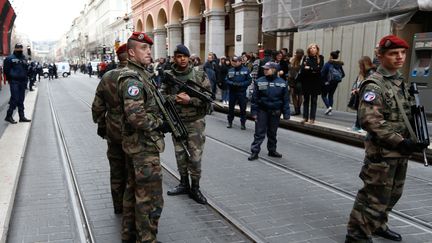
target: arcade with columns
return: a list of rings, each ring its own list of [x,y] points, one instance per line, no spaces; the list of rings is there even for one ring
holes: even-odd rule
[[[132,12],[135,29],[137,31],[145,32],[154,39],[153,54],[154,58],[166,57],[172,55],[174,47],[181,42],[189,48],[191,53],[198,55],[203,58],[210,52],[214,52],[218,57],[224,55],[239,55],[243,52],[257,52],[260,44],[266,48],[275,48],[276,44],[276,38],[271,36],[264,35],[261,31],[261,5],[257,4],[257,0],[132,0]]]

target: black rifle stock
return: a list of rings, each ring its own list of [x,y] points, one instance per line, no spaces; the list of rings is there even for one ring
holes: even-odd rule
[[[180,117],[177,111],[173,102],[169,99],[165,99],[157,88],[155,81],[152,78],[151,81],[155,88],[156,101],[163,115],[165,121],[169,124],[172,134],[177,141],[179,141],[186,152],[188,157],[190,157],[190,154],[185,143],[188,137],[188,132],[186,127]]]
[[[418,91],[416,82],[412,82],[409,90],[410,94],[414,96],[415,100],[415,105],[411,106],[411,110],[413,118],[411,122],[416,134],[418,142],[429,146],[430,144],[429,133],[428,131],[426,115],[424,110],[424,106],[420,104],[419,92]],[[428,166],[428,162],[426,154],[426,149],[423,150],[424,164],[426,166]]]
[[[180,91],[182,91],[188,94],[189,96],[198,98],[199,99],[204,102],[213,104],[217,106],[221,106],[220,105],[216,103],[212,97],[213,93],[204,87],[197,83],[191,80],[186,80],[188,81],[184,82],[167,73],[165,73],[166,78],[164,80],[169,82],[174,85],[178,87]]]

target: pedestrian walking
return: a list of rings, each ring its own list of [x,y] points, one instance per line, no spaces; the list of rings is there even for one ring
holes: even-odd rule
[[[411,126],[408,120],[412,117],[410,108],[414,99],[405,87],[404,80],[399,71],[402,67],[406,59],[408,44],[397,36],[390,35],[382,38],[379,43],[378,57],[381,63],[376,72],[371,75],[361,84],[360,89],[359,120],[362,127],[368,132],[365,142],[365,155],[364,164],[360,173],[360,177],[364,183],[362,188],[358,191],[349,219],[347,230],[346,243],[357,242],[372,242],[372,235],[380,236],[393,241],[402,241],[401,235],[389,229],[387,224],[389,214],[402,195],[408,164],[408,159],[413,152],[421,152],[428,144],[417,143],[414,132],[410,132]]]
[[[251,83],[251,78],[250,73],[247,67],[243,65],[241,57],[233,56],[231,60],[232,68],[229,69],[227,74],[226,81],[229,91],[229,109],[227,118],[228,120],[228,124],[227,128],[232,128],[232,124],[234,119],[235,106],[238,102],[240,109],[240,113],[241,131],[246,129],[245,122],[246,124],[246,108],[248,100],[246,91],[248,87]]]
[[[91,64],[91,63],[90,61],[87,65],[87,71],[89,75],[90,79],[93,73],[93,68]]]
[[[48,66],[48,74],[49,80],[55,79],[54,78],[54,68],[53,63],[50,63]]]
[[[286,81],[277,76],[277,64],[273,62],[268,62],[263,66],[264,76],[257,79],[254,88],[251,104],[251,112],[252,118],[256,121],[255,126],[254,140],[251,145],[251,154],[248,158],[248,160],[256,160],[261,149],[261,145],[265,138],[266,133],[267,135],[267,143],[268,155],[272,157],[281,158],[283,155],[277,152],[277,139],[276,137],[281,115],[283,115],[283,119],[288,120],[290,116],[289,98],[288,87]]]
[[[203,67],[211,83],[211,90],[213,95],[213,99],[216,99],[217,88],[217,84],[220,77],[220,73],[217,56],[213,52],[209,52],[207,60]]]
[[[321,76],[323,84],[322,89],[322,93],[321,97],[327,109],[325,112],[325,115],[332,115],[332,109],[334,101],[334,94],[339,84],[345,76],[345,73],[342,66],[345,64],[341,61],[337,59],[339,59],[340,50],[336,50],[331,52],[329,61],[325,63],[323,67],[321,72]]]
[[[352,87],[351,94],[350,103],[349,101],[348,107],[352,109],[357,111],[358,110],[359,100],[359,90],[361,83],[377,70],[375,66],[372,62],[371,58],[367,56],[362,56],[359,60],[358,62],[359,66],[359,73]],[[363,130],[360,125],[358,118],[358,112],[356,112],[356,117],[353,127],[352,125],[352,130],[358,132],[363,132]]]
[[[55,63],[53,63],[53,71],[55,79],[58,79],[58,76],[57,67]]]
[[[224,105],[228,106],[229,102],[229,90],[226,80],[228,74],[228,70],[232,68],[231,62],[229,57],[222,58],[221,56],[220,70],[221,80],[218,84],[218,86],[221,90],[222,91],[221,100],[223,104]]]
[[[29,91],[33,91],[33,87],[36,80],[37,70],[36,64],[35,62],[31,62],[28,68],[29,87]]]
[[[11,97],[9,102],[9,106],[5,120],[6,121],[12,124],[18,123],[12,117],[14,110],[18,107],[19,118],[19,122],[30,122],[31,120],[26,118],[24,113],[24,109],[25,91],[27,87],[28,79],[28,62],[23,53],[23,44],[16,43],[13,54],[9,56],[4,60],[4,64],[3,69],[6,79],[9,81]]]
[[[186,127],[188,134],[187,142],[185,140],[186,148],[183,147],[180,141],[177,141],[173,136],[173,141],[175,149],[175,154],[177,162],[177,166],[181,179],[180,184],[172,189],[168,190],[167,194],[171,196],[183,194],[187,194],[198,203],[202,204],[206,204],[207,200],[200,190],[201,168],[201,163],[205,140],[205,125],[206,127],[205,117],[210,108],[210,104],[203,101],[198,98],[190,96],[168,81],[164,80],[162,83],[162,92],[166,97],[174,102],[177,110]],[[188,48],[182,44],[178,44],[174,51],[174,63],[171,67],[171,70],[166,70],[166,79],[169,75],[178,79],[183,82],[190,80],[194,83],[207,89],[211,88],[210,80],[207,77],[206,73],[201,71],[196,71],[190,61],[190,53]],[[191,180],[191,184],[189,184],[189,175]],[[190,156],[186,153],[189,152]]]
[[[304,55],[304,50],[302,49],[297,49],[294,56],[290,59],[289,63],[288,74],[288,82],[290,89],[291,98],[293,103],[294,111],[291,115],[300,115],[301,113],[301,106],[303,102],[303,99],[301,85],[301,80],[297,77],[299,77],[299,73]]]
[[[126,155],[122,148],[121,123],[122,114],[120,106],[120,102],[117,89],[117,81],[122,68],[126,66],[128,58],[126,44],[122,44],[116,51],[117,56],[119,60],[119,64],[117,69],[113,69],[107,72],[102,78],[97,87],[94,99],[92,105],[92,117],[94,122],[98,124],[97,133],[102,139],[106,139],[108,147],[107,154],[110,167],[110,180],[112,200],[115,214],[121,214],[123,210],[123,197],[126,185],[127,176],[126,167]]]
[[[165,127],[160,108],[157,104],[155,93],[157,88],[150,81],[151,76],[146,70],[146,66],[151,63],[151,46],[154,41],[144,33],[134,31],[127,41],[128,65],[122,69],[118,81],[118,91],[122,113],[122,143],[124,152],[128,155],[127,166],[128,177],[126,189],[124,193],[122,227],[122,242],[157,242],[158,221],[161,215],[163,206],[162,185],[162,175],[160,161],[160,154],[165,148],[163,131]]]
[[[324,63],[324,59],[322,55],[320,55],[320,49],[318,45],[313,43],[308,46],[306,53],[306,56],[303,61],[301,65],[299,77],[302,87],[302,91],[304,99],[303,106],[303,120],[300,122],[303,124],[307,122],[310,124],[314,124],[316,115],[318,94],[319,96],[321,93],[321,70]]]

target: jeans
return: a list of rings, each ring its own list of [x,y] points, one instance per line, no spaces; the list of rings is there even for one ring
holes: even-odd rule
[[[322,92],[322,99],[327,108],[332,107],[333,105],[334,99],[333,99],[335,91],[336,91],[338,85],[337,83],[335,84],[330,84],[323,87]]]
[[[222,101],[224,101],[228,102],[229,100],[229,89],[224,89],[226,90],[222,90]]]

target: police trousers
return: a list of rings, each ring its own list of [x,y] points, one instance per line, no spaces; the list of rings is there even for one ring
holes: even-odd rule
[[[277,138],[276,140],[277,130],[279,125],[281,113],[280,111],[267,111],[259,109],[257,115],[257,119],[255,125],[254,140],[251,145],[251,153],[259,153],[261,145],[265,138],[266,133],[267,135],[267,148],[269,152],[275,152],[276,150]]]
[[[364,187],[359,190],[351,212],[347,228],[348,233],[346,242],[365,242],[378,228],[387,229],[388,215],[402,195],[404,185],[406,176],[408,162],[408,158],[388,158],[373,162],[365,157],[365,163],[362,168],[359,176],[364,183]]]
[[[246,120],[246,111],[247,101],[246,91],[237,92],[235,91],[230,90],[229,93],[229,102],[228,121],[231,124],[234,118],[235,105],[238,103],[240,108],[240,118],[241,124],[245,124]]]
[[[10,89],[11,97],[9,103],[9,107],[7,111],[7,116],[12,116],[15,109],[18,107],[19,118],[20,117],[21,118],[25,117],[24,114],[24,106],[25,92],[27,85],[27,81],[11,81],[10,84]]]

